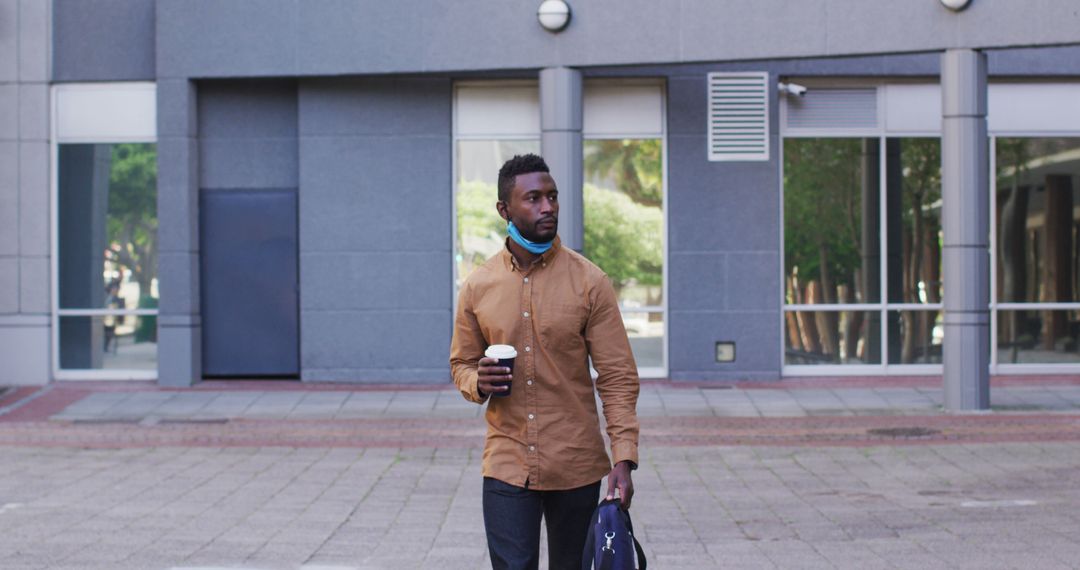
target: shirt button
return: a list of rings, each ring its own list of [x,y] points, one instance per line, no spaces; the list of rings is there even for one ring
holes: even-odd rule
[[[526,384],[531,386],[533,383],[533,381],[532,380],[528,380]]]
[[[527,277],[525,277],[524,280],[525,283],[528,283],[529,282],[529,278]]]
[[[528,417],[530,420],[534,419],[534,414],[529,414]]]
[[[531,350],[532,349],[528,346],[526,346],[525,349],[526,352],[530,352]]]
[[[527,318],[528,316],[529,318],[529,312],[525,311],[527,312],[523,312],[523,316]]]
[[[530,444],[529,449],[529,451],[535,451],[535,446],[531,446]]]

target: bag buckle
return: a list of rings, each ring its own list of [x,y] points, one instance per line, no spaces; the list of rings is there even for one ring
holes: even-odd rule
[[[602,547],[601,551],[614,551],[612,545],[613,540],[615,536],[615,532],[606,532],[605,534],[606,544]]]

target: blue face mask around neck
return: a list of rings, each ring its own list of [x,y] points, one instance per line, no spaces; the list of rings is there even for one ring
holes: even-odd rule
[[[507,230],[510,238],[530,252],[537,255],[542,254],[550,249],[554,240],[546,242],[532,242],[523,237],[518,229],[512,222],[508,222]]]

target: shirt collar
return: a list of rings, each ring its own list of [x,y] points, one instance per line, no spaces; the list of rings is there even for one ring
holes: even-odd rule
[[[552,247],[542,254],[533,262],[532,267],[539,263],[543,266],[552,261],[561,249],[561,239],[557,234],[552,243]],[[509,248],[510,237],[507,237],[504,243],[504,248],[502,252],[503,260],[506,269],[512,271],[519,270],[515,259]]]

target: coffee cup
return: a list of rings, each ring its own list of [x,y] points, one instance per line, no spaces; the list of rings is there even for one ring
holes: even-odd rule
[[[517,351],[512,345],[490,345],[485,352],[485,356],[489,358],[493,358],[498,360],[498,366],[509,368],[509,374],[513,375],[514,363],[517,355]],[[506,386],[508,390],[501,392],[495,392],[491,396],[500,397],[505,397],[510,395],[513,382],[507,381],[505,382],[493,382],[492,384],[498,386]]]

